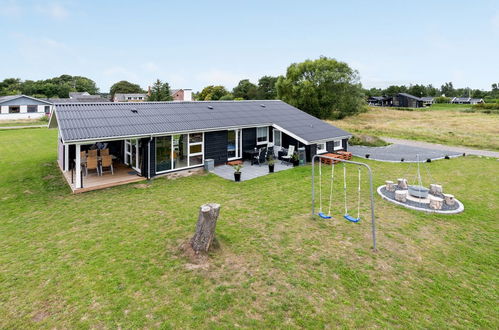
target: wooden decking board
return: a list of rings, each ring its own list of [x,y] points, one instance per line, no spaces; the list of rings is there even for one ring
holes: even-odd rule
[[[103,176],[98,176],[95,171],[91,171],[88,176],[83,176],[83,188],[75,189],[75,185],[71,183],[71,171],[63,172],[63,174],[72,190],[73,193],[80,193],[95,190],[107,188],[130,183],[135,182],[146,180],[146,178],[135,174],[129,174],[136,171],[121,164],[115,165],[114,174],[113,176],[110,171],[104,171]]]

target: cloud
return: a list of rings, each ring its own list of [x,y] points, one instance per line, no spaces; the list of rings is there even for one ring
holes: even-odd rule
[[[499,32],[499,12],[498,12],[491,18],[491,22],[492,26],[496,32]]]
[[[53,18],[61,20],[67,18],[69,15],[69,11],[61,5],[57,3],[49,3],[51,4],[39,5],[35,8],[41,13],[48,15]]]
[[[16,3],[18,2],[12,1],[7,1],[6,3],[0,4],[1,5],[0,16],[11,17],[16,17],[20,16],[23,12],[23,8]]]

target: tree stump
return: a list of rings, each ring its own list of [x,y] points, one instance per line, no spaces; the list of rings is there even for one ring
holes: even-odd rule
[[[436,196],[442,196],[442,194],[443,190],[441,185],[437,184],[430,184],[430,193]]]
[[[450,194],[443,194],[444,198],[444,200],[445,204],[451,206],[455,204],[455,202],[454,195]]]
[[[396,181],[398,181],[397,188],[401,190],[405,190],[409,188],[408,187],[407,180],[404,178],[400,178]]]
[[[393,181],[385,181],[386,186],[386,190],[392,192],[396,190],[396,188]]]
[[[402,202],[406,202],[407,198],[407,190],[396,190],[395,193],[395,200]]]
[[[197,254],[201,252],[207,253],[213,241],[215,234],[216,223],[219,215],[220,208],[220,204],[209,203],[201,206],[200,209],[198,219],[196,226],[196,230],[194,235],[191,239],[190,244],[195,253]]]
[[[442,198],[429,195],[430,203],[429,202],[429,207],[436,210],[440,210],[442,208],[443,200]]]

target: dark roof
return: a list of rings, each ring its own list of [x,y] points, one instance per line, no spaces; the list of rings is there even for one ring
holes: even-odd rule
[[[400,93],[396,94],[399,95],[410,98],[420,101],[422,101],[422,99],[420,98],[407,93]]]
[[[59,126],[60,132],[64,142],[75,142],[85,140],[94,140],[116,138],[146,136],[181,132],[215,130],[248,126],[274,126],[306,143],[310,143],[342,137],[350,136],[349,133],[312,116],[284,102],[276,100],[267,100],[263,101],[204,101],[178,102],[104,103],[78,103],[56,104],[49,128]]]
[[[67,103],[93,103],[108,102],[112,102],[108,99],[102,97],[98,95],[91,95],[91,97],[87,96],[81,97],[77,96],[72,98],[51,98],[47,99],[48,102],[56,104]]]
[[[1,96],[0,99],[0,103],[1,103],[15,99],[24,97],[27,98],[37,101],[45,103],[50,103],[49,101],[42,99],[35,98],[30,96],[21,94],[16,94],[18,95],[13,95]]]

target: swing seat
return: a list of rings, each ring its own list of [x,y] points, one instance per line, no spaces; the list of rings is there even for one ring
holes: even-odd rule
[[[347,214],[346,215],[345,213],[344,218],[347,220],[354,223],[358,223],[361,219],[360,218],[356,218],[351,216]]]
[[[322,212],[319,212],[318,214],[321,218],[326,219],[331,219],[332,217]]]

